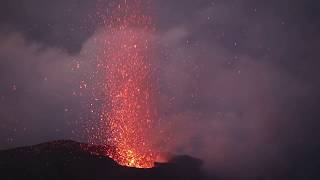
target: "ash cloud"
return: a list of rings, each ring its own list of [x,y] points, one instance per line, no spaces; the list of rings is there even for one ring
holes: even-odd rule
[[[262,177],[276,179],[291,173],[300,177],[307,176],[293,172],[294,168],[300,167],[298,163],[309,161],[308,165],[310,178],[314,173],[315,163],[315,150],[318,146],[312,134],[306,133],[319,116],[314,105],[313,98],[320,99],[316,93],[318,86],[317,70],[311,67],[318,55],[312,50],[316,43],[311,38],[318,39],[319,35],[311,35],[310,32],[314,32],[315,25],[310,25],[303,19],[295,19],[293,13],[307,16],[304,11],[308,5],[297,2],[292,2],[291,6],[303,8],[284,9],[286,3],[254,3],[250,1],[183,1],[184,7],[178,3],[163,11],[159,16],[171,17],[169,22],[159,20],[161,27],[165,27],[159,35],[160,46],[164,53],[160,56],[162,104],[162,120],[168,125],[161,127],[166,137],[169,137],[168,149],[173,152],[191,154],[204,160],[207,169],[224,174],[230,178],[242,177],[252,179]],[[170,2],[162,2],[163,8]],[[310,155],[304,154],[309,151],[314,153]],[[306,46],[305,39],[310,43]],[[307,105],[310,101],[313,105]],[[313,22],[312,18],[307,20]]]
[[[59,138],[72,137],[72,131],[71,124],[75,117],[74,111],[78,106],[79,100],[72,95],[74,90],[78,88],[79,80],[78,75],[70,70],[73,64],[72,57],[60,49],[50,48],[43,48],[40,44],[27,42],[21,34],[17,33],[12,33],[8,34],[2,34],[0,39],[1,75],[1,114],[1,149],[46,141]]]

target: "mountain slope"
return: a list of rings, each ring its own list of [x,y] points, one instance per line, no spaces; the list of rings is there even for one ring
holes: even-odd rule
[[[35,180],[39,179],[54,180],[74,179],[83,180],[91,179],[95,180],[120,179],[137,179],[142,180],[159,179],[165,179],[169,180],[178,179],[191,179],[189,180],[203,179],[203,177],[200,169],[201,161],[187,156],[177,156],[172,158],[171,162],[162,164],[157,164],[155,168],[147,169],[140,169],[124,167],[119,165],[109,157],[99,155],[106,149],[114,147],[108,146],[96,146],[70,141],[60,140],[62,141],[55,141],[32,146],[0,151],[0,180],[23,179],[31,179]]]

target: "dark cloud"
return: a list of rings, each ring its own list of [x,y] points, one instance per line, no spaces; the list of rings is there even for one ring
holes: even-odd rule
[[[159,109],[162,123],[159,128],[171,139],[162,144],[162,136],[156,140],[164,149],[178,153],[187,153],[204,159],[206,168],[219,174],[248,178],[263,177],[273,179],[280,179],[289,174],[293,177],[301,178],[314,177],[319,161],[317,135],[318,120],[320,116],[318,110],[320,97],[318,93],[320,89],[318,70],[319,65],[317,48],[319,40],[318,3],[314,1],[280,1],[226,0],[222,1],[194,0],[161,0],[155,1],[154,18],[158,31],[153,35],[158,53],[157,60],[158,74],[160,85]],[[31,1],[3,1],[1,6],[0,69],[0,144],[0,148],[6,148],[61,138],[70,138],[85,140],[73,131],[80,131],[85,117],[83,107],[88,98],[86,91],[79,97],[79,83],[91,70],[90,63],[101,50],[96,40],[106,36],[96,14],[97,1],[53,1],[33,0]],[[107,2],[99,2],[102,7],[108,7]],[[81,68],[75,71],[76,63],[80,63]],[[101,13],[108,14],[107,9]]]
[[[15,30],[23,33],[28,40],[40,42],[44,45],[52,47],[52,46],[66,49],[70,52],[78,52],[80,49],[83,42],[92,34],[97,24],[95,16],[95,13],[97,1],[73,0],[63,1],[65,0],[52,1],[32,0],[28,1],[10,0],[4,0],[1,2],[0,13],[1,11],[0,17],[1,23],[5,25],[2,29],[6,31]]]

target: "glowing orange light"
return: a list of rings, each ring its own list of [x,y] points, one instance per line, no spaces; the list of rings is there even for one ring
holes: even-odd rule
[[[151,44],[148,35],[153,29],[151,18],[143,13],[142,5],[146,5],[140,0],[133,0],[129,1],[123,0],[118,5],[112,15],[111,22],[108,26],[111,35],[106,44],[105,62],[101,63],[106,72],[104,87],[104,94],[109,100],[104,104],[101,117],[106,121],[106,125],[109,132],[108,142],[116,147],[116,151],[109,151],[105,153],[121,165],[139,168],[152,168],[156,159],[156,155],[152,153],[151,144],[149,140],[149,134],[152,128],[152,124],[155,119],[155,113],[153,105],[154,88],[152,80],[150,76],[151,72]]]

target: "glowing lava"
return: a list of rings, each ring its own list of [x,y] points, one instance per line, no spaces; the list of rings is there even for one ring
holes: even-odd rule
[[[108,143],[116,147],[115,151],[108,151],[107,154],[121,165],[140,168],[153,168],[156,157],[152,150],[149,138],[152,127],[155,120],[155,112],[153,102],[154,92],[153,81],[151,74],[152,70],[151,63],[152,55],[150,34],[154,29],[151,18],[144,13],[147,3],[140,0],[122,0],[115,8],[110,21],[107,26],[110,31],[110,37],[106,38],[105,53],[105,61],[100,64],[105,69],[104,90],[104,96],[108,98],[102,108],[101,118],[105,121],[108,132]]]

